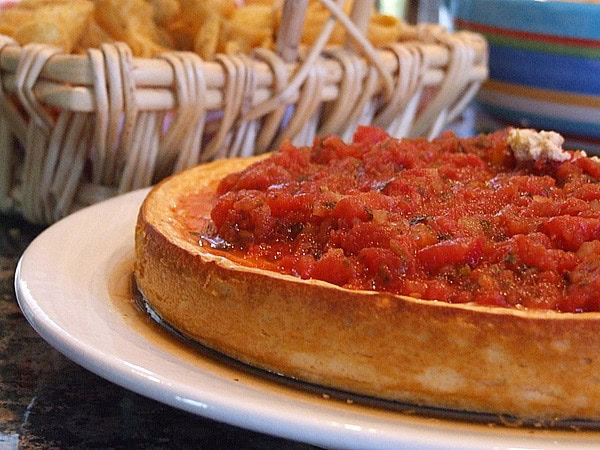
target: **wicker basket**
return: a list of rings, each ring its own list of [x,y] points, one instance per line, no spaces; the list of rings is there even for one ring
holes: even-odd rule
[[[374,124],[397,136],[434,136],[463,110],[488,75],[486,41],[479,35],[467,32],[449,33],[437,25],[407,26],[407,38],[385,49],[376,52],[362,35],[357,21],[353,23],[332,0],[320,0],[332,13],[314,47],[298,51],[290,34],[278,37],[278,51],[257,50],[252,55],[220,56],[208,63],[191,53],[171,52],[152,59],[133,58],[128,47],[119,43],[88,50],[87,55],[66,55],[54,48],[34,43],[20,48],[13,40],[0,35],[0,212],[22,214],[29,222],[51,223],[80,208],[118,194],[151,185],[167,175],[211,159],[255,154],[274,149],[287,137],[296,145],[310,145],[316,135],[336,133],[348,140],[358,124]],[[325,43],[337,20],[346,28],[349,44],[342,48],[325,48]]]

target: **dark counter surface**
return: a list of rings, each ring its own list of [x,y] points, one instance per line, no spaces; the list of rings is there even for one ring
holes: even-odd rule
[[[42,230],[17,219],[0,215],[0,450],[21,448],[177,448],[307,449],[315,447],[245,430],[199,417],[138,395],[109,382],[72,362],[47,344],[29,325],[20,310],[14,294],[14,273],[19,257],[34,237]]]

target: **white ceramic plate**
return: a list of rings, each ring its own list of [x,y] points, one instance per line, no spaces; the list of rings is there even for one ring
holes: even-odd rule
[[[27,249],[18,266],[15,283],[18,301],[29,322],[45,340],[74,361],[105,378],[140,394],[193,413],[249,429],[324,446],[335,447],[436,449],[440,448],[473,449],[573,449],[598,448],[600,433],[587,431],[575,432],[503,427],[410,413],[386,403],[366,402],[362,399],[268,376],[232,363],[191,346],[167,333],[134,308],[128,289],[133,257],[133,231],[138,208],[147,191],[137,191],[93,206],[70,216],[46,230]]]

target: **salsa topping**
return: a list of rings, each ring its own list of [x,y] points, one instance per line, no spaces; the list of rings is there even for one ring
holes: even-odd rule
[[[434,141],[393,139],[380,129],[360,127],[349,145],[336,136],[316,140],[313,146],[298,148],[286,142],[278,152],[238,173],[230,174],[220,182],[211,218],[228,254],[249,264],[306,279],[317,279],[348,288],[380,291],[454,303],[472,302],[492,306],[547,309],[569,312],[600,311],[600,164],[579,152],[565,152],[554,135],[543,136],[506,130],[463,140],[448,132]],[[542,146],[536,158],[522,158],[524,140]]]

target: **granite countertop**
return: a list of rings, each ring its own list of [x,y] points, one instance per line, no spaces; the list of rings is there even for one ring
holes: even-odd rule
[[[0,449],[37,448],[181,448],[307,449],[315,447],[245,430],[199,417],[143,397],[111,383],[72,362],[47,344],[30,326],[22,314],[16,301],[13,285],[15,268],[20,256],[30,242],[42,229],[15,218],[0,215]]]

